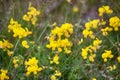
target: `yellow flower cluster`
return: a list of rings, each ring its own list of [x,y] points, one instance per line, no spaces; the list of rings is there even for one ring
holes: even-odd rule
[[[120,56],[117,57],[118,62],[120,62]]]
[[[57,53],[53,58],[53,60],[49,62],[52,64],[52,63],[59,64],[59,57]]]
[[[94,62],[94,58],[96,57],[96,53],[95,55],[96,50],[100,48],[100,44],[102,43],[102,40],[100,40],[97,38],[93,41],[93,45],[89,45],[88,47],[84,48],[82,48],[82,54],[81,54],[83,58],[83,59],[87,59],[88,53],[90,53],[89,58],[90,61],[93,62]]]
[[[15,68],[19,67],[18,66],[18,64],[19,60],[17,56],[16,55],[13,59],[13,63]]]
[[[37,20],[37,16],[40,15],[40,12],[36,10],[36,8],[31,6],[31,4],[28,8],[28,12],[23,16],[23,20],[28,21],[29,22],[30,20],[32,24],[35,25]]]
[[[34,57],[33,57],[27,61],[25,61],[25,65],[27,69],[26,76],[28,76],[32,73],[35,75],[40,71],[43,69],[40,67],[38,67],[38,60]]]
[[[7,50],[7,53],[10,58],[12,56],[14,52],[9,50]]]
[[[116,65],[112,65],[114,66],[109,66],[109,70],[112,71],[116,69]]]
[[[22,38],[27,36],[31,34],[32,34],[32,32],[28,30],[27,26],[25,29],[21,27],[21,23],[20,25],[17,21],[14,21],[11,17],[10,24],[8,26],[8,32],[12,32],[11,31],[14,33],[13,36],[16,37]]]
[[[108,14],[112,14],[114,12],[112,11],[114,10],[110,9],[110,6],[103,6],[98,9],[99,15],[99,16],[103,16],[105,13]]]
[[[9,80],[9,76],[7,76],[8,70],[5,70],[1,69],[0,72],[0,80]]]
[[[104,59],[104,62],[107,62],[107,58],[113,58],[114,56],[113,54],[112,56],[112,51],[110,50],[104,50],[106,51],[102,54],[102,58]]]
[[[120,29],[118,29],[120,26],[120,19],[116,16],[112,17],[109,19],[109,25],[114,28],[114,31],[118,31]]]
[[[13,48],[13,44],[9,42],[7,42],[9,41],[4,39],[3,41],[0,41],[0,48],[4,49],[4,50],[8,49]]]
[[[68,23],[63,24],[61,27],[56,27],[56,28],[52,30],[51,35],[49,39],[49,41],[50,43],[45,46],[48,48],[52,48],[52,50],[56,50],[56,48],[58,52],[62,52],[63,48],[65,52],[65,53],[69,54],[71,52],[70,48],[72,47],[72,44],[68,39],[73,32],[73,25]]]
[[[56,77],[56,76],[60,77],[61,76],[61,72],[57,70],[56,70],[54,75],[51,75],[50,79],[53,80],[57,80]]]
[[[12,61],[14,65],[14,68],[19,68],[17,67],[23,64],[24,57],[20,55],[17,56],[14,56],[13,59],[13,61]]]
[[[109,27],[104,27],[106,28],[102,29],[101,30],[103,36],[107,36],[109,31],[110,33],[113,29]]]
[[[79,9],[78,6],[74,6],[73,8],[73,12],[76,13],[80,10]]]
[[[96,78],[92,78],[92,80],[98,80]]]
[[[22,46],[26,48],[29,48],[29,46],[26,40],[23,40],[22,42]]]
[[[100,20],[98,19],[93,19],[95,20],[90,21],[85,24],[85,28],[82,33],[84,37],[85,38],[89,37],[93,39],[95,38],[95,37],[92,30],[90,29],[94,29],[98,28],[98,27],[100,24]]]

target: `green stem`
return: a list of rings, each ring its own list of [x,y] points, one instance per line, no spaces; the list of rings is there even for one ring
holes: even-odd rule
[[[42,32],[39,36],[37,40],[37,42],[40,40],[45,31],[46,31],[47,27],[45,27]]]
[[[15,51],[20,40],[21,39],[18,39],[13,50],[13,54],[14,52],[15,54]],[[12,62],[12,59],[14,54],[11,56],[11,58],[8,66],[8,70],[9,69]]]

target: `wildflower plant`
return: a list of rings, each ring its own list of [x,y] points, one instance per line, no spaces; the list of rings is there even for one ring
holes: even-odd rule
[[[12,80],[10,79],[17,80],[99,80],[119,80],[120,78],[119,66],[120,62],[120,36],[119,32],[120,28],[120,20],[119,16],[115,15],[114,10],[111,9],[111,6],[106,5],[99,8],[98,9],[98,18],[87,21],[84,25],[84,26],[79,23],[79,21],[75,24],[71,22],[67,21],[64,22],[60,24],[55,23],[51,25],[50,21],[49,20],[42,24],[42,27],[38,27],[37,22],[39,21],[39,17],[42,13],[30,3],[27,10],[22,16],[21,20],[18,20],[14,18],[10,18],[8,26],[7,28],[6,37],[1,37],[0,35],[0,80]],[[71,10],[73,10],[72,12],[76,13],[80,10],[79,9],[76,4],[76,6]],[[69,4],[72,0],[66,0]],[[107,16],[108,18],[105,17]]]

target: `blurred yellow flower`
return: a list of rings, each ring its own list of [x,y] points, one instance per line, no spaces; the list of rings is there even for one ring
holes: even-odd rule
[[[76,6],[73,7],[73,12],[77,13],[79,10],[80,9]]]
[[[53,59],[53,61],[55,64],[59,64],[59,56],[56,54]]]
[[[109,66],[110,71],[112,71],[116,69],[116,65],[112,65],[114,66]]]
[[[26,40],[23,40],[22,42],[22,46],[26,48],[29,48],[29,46]]]
[[[92,80],[98,80],[96,78],[92,78]]]
[[[61,76],[61,72],[57,70],[55,72],[55,76]]]
[[[102,54],[102,58],[104,59],[104,62],[107,62],[107,58],[113,58],[114,56],[113,54],[112,56],[112,51],[110,50],[104,50],[106,51]]]
[[[17,37],[22,38],[27,36],[31,34],[33,33],[27,29],[29,28],[25,27],[25,28],[26,29],[22,28],[21,24],[18,24],[18,22],[13,20],[11,17],[10,24],[8,26],[8,32],[12,32],[11,31],[13,32],[13,37]]]
[[[113,10],[109,8],[111,7],[109,6],[103,6],[98,9],[99,15],[99,16],[103,16],[105,12],[107,14],[112,14],[113,12]]]
[[[32,73],[35,75],[40,71],[42,70],[42,67],[38,67],[38,60],[34,57],[31,58],[27,61],[25,61],[25,65],[27,69],[26,76],[28,76]]]
[[[9,76],[7,76],[8,70],[5,70],[1,69],[0,72],[0,80],[9,80]]]
[[[50,79],[52,80],[56,80],[56,79],[55,75],[51,75]]]
[[[14,52],[13,51],[7,50],[7,53],[9,57],[13,55]]]
[[[0,48],[4,49],[4,50],[13,48],[14,45],[12,43],[8,42],[8,40],[3,39],[3,41],[0,41]]]
[[[64,25],[63,23],[61,27],[57,27],[51,31],[51,36],[48,38],[50,43],[45,46],[48,48],[52,48],[53,51],[56,50],[60,53],[61,52],[64,50],[66,54],[69,54],[71,52],[70,48],[72,47],[72,43],[67,39],[69,38],[72,33],[73,35],[73,25],[68,23],[65,23]]]
[[[120,19],[116,16],[112,17],[109,19],[109,25],[114,28],[114,31],[118,31],[120,26]]]
[[[120,62],[120,56],[117,57],[118,62]]]
[[[40,13],[35,7],[31,6],[31,3],[30,3],[28,8],[28,12],[23,16],[23,20],[27,21],[31,21],[32,24],[35,25],[37,21],[37,17],[41,14]]]

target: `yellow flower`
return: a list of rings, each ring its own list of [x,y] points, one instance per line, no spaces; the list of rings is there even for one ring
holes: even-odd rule
[[[13,51],[7,50],[7,53],[9,57],[13,55],[14,52]]]
[[[38,15],[40,15],[40,12],[36,10],[36,8],[30,5],[29,4],[27,15],[26,13],[23,17],[23,20],[27,21],[31,21],[32,24],[35,25],[37,20]]]
[[[89,34],[89,30],[85,29],[86,30],[83,30],[82,34],[83,34],[85,38],[87,38]]]
[[[89,60],[92,62],[94,62],[94,58],[96,57],[96,54],[93,54],[89,56]]]
[[[112,14],[113,12],[114,11],[110,9],[110,6],[103,6],[98,9],[99,15],[99,16],[103,16],[104,13],[108,14]]]
[[[9,76],[7,76],[8,70],[5,70],[1,69],[0,72],[0,80],[9,80]]]
[[[50,49],[50,47],[53,51],[57,50],[59,53],[63,51],[64,50],[66,54],[69,54],[71,52],[70,48],[72,47],[72,43],[70,42],[68,38],[69,38],[72,33],[73,35],[73,25],[68,23],[65,23],[64,25],[63,23],[61,27],[57,27],[51,31],[51,36],[48,38],[50,43],[45,46]]]
[[[84,29],[82,33],[84,37],[85,38],[89,37],[88,36],[93,39],[95,38],[94,34],[92,33],[94,32],[86,29],[85,30]]]
[[[118,62],[120,62],[120,56],[117,57]]]
[[[29,28],[24,28],[26,29],[22,28],[21,24],[18,24],[18,22],[13,20],[12,18],[10,21],[10,24],[8,26],[8,32],[12,32],[11,31],[13,32],[13,37],[17,37],[22,38],[27,36],[31,34],[33,33],[27,29]]]
[[[55,75],[51,75],[50,79],[52,80],[56,80],[56,79]]]
[[[104,59],[104,62],[107,62],[107,58],[113,58],[115,56],[113,55],[112,54],[111,50],[104,50],[106,51],[102,54],[102,58]]]
[[[118,30],[120,26],[120,19],[116,16],[112,17],[109,19],[109,25],[114,28],[114,31],[118,31]]]
[[[28,48],[29,48],[29,45],[28,45],[26,40],[23,40],[22,43],[23,47]]]
[[[100,7],[98,10],[99,14],[99,16],[103,16],[103,14],[105,11],[105,9]]]
[[[105,27],[107,28],[101,29],[102,33],[103,36],[107,36],[109,31],[110,33],[113,29],[109,27]]]
[[[112,65],[114,66],[109,66],[110,71],[112,71],[116,69],[116,65]]]
[[[69,3],[72,1],[70,0],[65,0]]]
[[[28,76],[32,73],[35,75],[40,71],[42,70],[42,67],[38,67],[38,60],[34,57],[33,57],[27,61],[25,61],[25,65],[27,69],[26,76]]]
[[[102,40],[99,40],[97,37],[96,40],[93,41],[93,46],[97,48],[95,49],[99,49],[100,46],[99,46],[102,42]]]
[[[16,55],[13,59],[13,63],[15,68],[19,67],[18,66],[18,64],[19,60],[17,56]]]
[[[98,80],[96,78],[92,78],[92,80]]]
[[[59,64],[59,56],[57,55],[55,55],[53,59],[53,61],[55,64]]]
[[[3,41],[0,41],[0,48],[4,49],[4,50],[13,48],[13,44],[9,42],[8,41],[8,40],[3,39]]]
[[[83,59],[87,59],[88,51],[87,47],[86,49],[82,48],[82,54],[81,54],[83,58]]]
[[[76,6],[73,7],[73,12],[77,13],[79,10],[80,9]]]
[[[78,43],[80,45],[82,42],[83,44],[83,39],[82,37]]]
[[[61,76],[61,72],[56,70],[55,72],[55,76]]]

